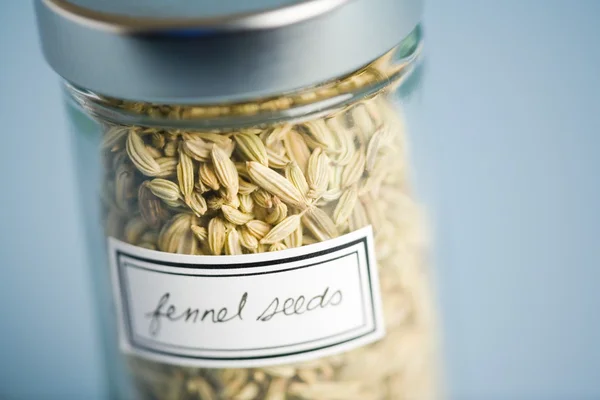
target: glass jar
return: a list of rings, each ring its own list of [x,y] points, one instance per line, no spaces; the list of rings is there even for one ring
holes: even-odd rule
[[[427,238],[422,211],[411,188],[407,141],[412,93],[417,87],[422,46],[419,0],[329,1],[271,2],[255,9],[227,2],[213,14],[185,2],[138,9],[134,2],[48,1],[36,2],[44,52],[51,65],[63,76],[74,135],[75,154],[94,284],[104,336],[104,352],[113,389],[112,398],[233,400],[326,399],[439,399],[435,313],[426,260]]]

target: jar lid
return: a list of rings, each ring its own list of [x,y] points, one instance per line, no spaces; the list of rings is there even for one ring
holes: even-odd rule
[[[63,78],[75,85],[103,95],[122,99],[163,103],[201,103],[238,101],[278,94],[312,86],[355,71],[389,51],[419,24],[423,6],[423,0],[144,0],[35,0],[38,23],[43,51],[48,62]]]

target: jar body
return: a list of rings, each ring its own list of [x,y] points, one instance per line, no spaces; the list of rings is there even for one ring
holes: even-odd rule
[[[105,336],[106,356],[117,397],[155,399],[438,399],[435,316],[426,260],[427,239],[422,212],[410,186],[405,107],[410,100],[420,51],[420,33],[418,29],[398,47],[360,71],[316,87],[270,99],[245,103],[204,106],[160,105],[99,98],[70,87],[73,102],[93,117],[93,123],[72,108],[80,180],[95,284]],[[243,260],[265,253],[284,254],[292,250],[336,242],[369,228],[377,278],[371,286],[380,300],[371,304],[384,323],[377,338],[347,349],[270,362],[213,364],[194,360],[185,362],[136,352],[119,352],[118,320],[123,315],[121,299],[113,301],[120,277],[110,276],[105,238],[141,249],[142,254],[179,254],[197,257],[199,269],[210,257]],[[187,314],[181,314],[164,294],[157,308],[144,310],[151,330],[173,321],[218,323],[241,317],[244,306],[253,299],[251,290],[238,304],[238,315],[215,317],[216,305],[211,315],[204,309],[187,308]],[[261,315],[245,316],[244,322],[299,318],[312,309],[335,326],[336,313],[327,314],[326,305],[337,305],[330,287],[311,305],[300,304],[298,293],[276,304],[271,302]],[[158,278],[156,285],[143,276],[137,283],[151,291],[168,278]],[[207,295],[195,296],[201,304]],[[99,210],[102,218],[90,218]]]

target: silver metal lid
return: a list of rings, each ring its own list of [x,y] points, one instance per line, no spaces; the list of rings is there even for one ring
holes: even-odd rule
[[[391,49],[413,30],[419,22],[423,6],[423,0],[144,0],[35,0],[40,36],[45,57],[58,74],[74,85],[108,96],[131,100],[171,103],[199,103],[235,101],[278,94],[311,86],[349,73],[362,67]]]

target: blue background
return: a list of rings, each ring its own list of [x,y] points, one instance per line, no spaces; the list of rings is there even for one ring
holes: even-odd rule
[[[451,400],[535,399],[600,399],[600,296],[597,284],[600,278],[600,160],[598,156],[600,119],[600,1],[460,1],[428,0],[425,19],[427,56],[424,86],[418,97],[422,123],[413,131],[412,144],[420,190],[429,207],[436,226],[436,251],[437,283],[443,321],[447,377]],[[45,65],[38,48],[32,5],[29,1],[0,1],[0,166],[2,186],[0,193],[0,399],[95,399],[106,395],[98,345],[100,329],[93,317],[92,283],[85,257],[72,151],[57,76]]]

